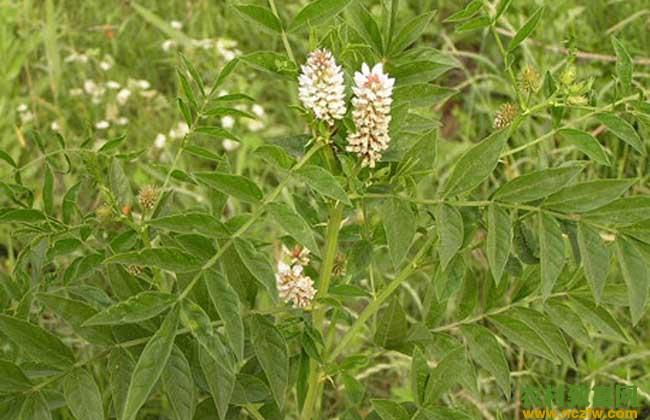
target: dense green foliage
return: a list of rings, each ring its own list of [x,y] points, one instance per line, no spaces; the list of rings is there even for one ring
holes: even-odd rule
[[[29,0],[0,3],[0,258],[0,419],[321,419],[522,419],[522,391],[531,386],[636,385],[640,419],[650,415],[650,338],[647,311],[650,282],[650,198],[648,194],[650,10],[646,2],[562,1],[315,0],[122,2]],[[374,168],[350,149],[350,138],[360,130],[355,72],[379,62],[393,80],[388,146]],[[311,51],[328,49],[345,74],[345,117],[324,121],[306,105],[298,81]],[[309,282],[291,301],[282,281],[312,279],[317,292],[312,301]]]

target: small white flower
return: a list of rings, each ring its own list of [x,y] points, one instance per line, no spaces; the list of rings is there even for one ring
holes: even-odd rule
[[[184,137],[185,135],[189,133],[189,126],[184,122],[179,122],[176,128],[172,128],[169,132],[169,137],[173,139],[180,139]]]
[[[99,67],[104,71],[107,71],[111,69],[113,65],[110,62],[106,61],[102,61],[99,63]]]
[[[389,124],[391,120],[390,111],[392,100],[392,92],[395,80],[384,73],[382,63],[377,64],[371,69],[364,62],[361,72],[356,72],[354,78],[356,85],[353,89],[354,97],[352,101],[353,107],[353,118],[357,131],[349,134],[347,138],[348,144],[346,150],[357,154],[362,160],[362,165],[374,168],[377,161],[381,159],[382,152],[386,150],[390,141],[389,132]]]
[[[81,54],[74,52],[63,59],[65,63],[69,63],[76,62],[84,64],[88,62],[88,58],[85,54]]]
[[[299,98],[305,107],[313,112],[317,119],[325,121],[331,125],[336,120],[342,119],[346,113],[344,76],[341,66],[337,65],[330,51],[323,49],[319,49],[310,53],[306,64],[301,66],[302,71],[299,77]]]
[[[120,89],[121,85],[117,82],[112,80],[110,80],[106,82],[106,87],[110,89],[115,90]]]
[[[160,149],[164,148],[165,144],[167,139],[165,135],[161,133],[158,133],[155,138],[154,143],[155,148]]]
[[[109,128],[110,124],[108,121],[104,120],[103,120],[96,123],[95,126],[96,129],[103,130]]]
[[[123,126],[127,125],[129,121],[127,117],[118,117],[116,121],[117,125]]]
[[[27,105],[23,103],[23,104],[18,105],[16,109],[19,113],[23,113],[29,110]]]
[[[164,41],[163,42],[161,45],[162,50],[166,52],[170,50],[176,46],[176,42],[173,40],[169,39]]]
[[[235,119],[231,116],[228,115],[221,118],[221,123],[222,127],[226,129],[230,129],[234,127],[235,123]]]
[[[258,120],[248,120],[247,125],[249,130],[253,132],[256,132],[261,130],[264,129],[265,125],[262,121]]]
[[[26,111],[19,114],[21,122],[24,124],[26,124],[30,122],[34,119],[34,114],[30,111]]]
[[[51,130],[55,131],[59,131],[60,130],[60,126],[58,122],[57,121],[53,121],[50,126]]]
[[[183,26],[182,22],[176,20],[172,20],[170,23],[170,26],[175,29],[177,30],[181,30],[183,27]]]
[[[117,102],[121,105],[125,105],[131,95],[131,91],[127,88],[123,88],[117,93],[116,98]]]
[[[230,152],[234,151],[238,149],[240,145],[239,142],[229,139],[225,139],[221,142],[223,147],[226,152]]]
[[[95,82],[92,80],[86,79],[83,84],[83,88],[86,93],[90,95],[94,95],[97,91],[98,88]]]
[[[146,90],[150,88],[151,86],[150,82],[146,80],[142,79],[135,81],[135,83],[136,87],[142,90]]]
[[[255,104],[253,105],[252,105],[251,109],[254,114],[259,117],[263,117],[265,116],[265,112],[264,108],[260,105],[259,104]]]

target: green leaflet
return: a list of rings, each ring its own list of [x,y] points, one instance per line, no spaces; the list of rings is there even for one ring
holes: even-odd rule
[[[15,393],[29,390],[32,386],[32,384],[20,367],[8,361],[0,360],[0,394],[4,394]]]
[[[306,25],[312,26],[330,18],[343,10],[352,0],[316,0],[309,3],[300,10],[289,26],[289,31],[295,31]]]
[[[442,195],[445,197],[457,194],[471,190],[485,180],[492,172],[496,168],[500,154],[504,147],[508,138],[509,130],[502,130],[492,134],[462,154],[455,164],[442,190]]]
[[[509,367],[502,348],[498,343],[491,331],[479,325],[466,324],[461,327],[461,331],[468,346],[471,357],[482,367],[495,377],[498,385],[506,398],[510,399],[511,389]]]
[[[524,203],[540,199],[559,190],[573,180],[583,168],[575,167],[557,168],[549,169],[533,172],[516,178],[508,182],[502,186],[494,193],[493,198],[500,201],[520,203]]]
[[[0,330],[22,350],[31,358],[52,367],[62,370],[67,370],[74,364],[75,360],[73,355],[70,349],[54,335],[35,325],[25,321],[5,315],[0,315]]]
[[[545,213],[540,212],[539,217],[538,234],[540,245],[540,254],[541,274],[542,292],[546,299],[551,293],[556,281],[563,269],[565,262],[565,247],[561,229],[558,222],[551,216]]]
[[[601,238],[599,232],[595,229],[584,223],[578,223],[578,242],[580,253],[582,259],[585,275],[593,292],[596,303],[600,303],[600,301],[609,270],[610,260],[610,251]]]
[[[263,194],[259,188],[254,182],[247,178],[242,176],[219,172],[199,172],[192,174],[196,179],[209,187],[214,189],[222,193],[246,202],[257,203],[261,201]]]
[[[633,324],[636,325],[643,315],[647,299],[650,280],[647,264],[647,260],[641,253],[633,241],[622,236],[616,239],[616,252],[623,277],[627,286],[629,299],[629,306]]]
[[[209,269],[204,275],[205,284],[213,304],[224,323],[225,334],[235,355],[240,361],[244,356],[244,329],[241,311],[241,306],[239,298],[236,292],[225,278],[219,273]]]
[[[518,346],[530,353],[544,358],[552,362],[557,363],[558,359],[540,334],[526,323],[518,319],[507,315],[500,314],[489,317],[490,321],[495,325],[500,332],[504,334],[507,338]]]
[[[383,420],[408,420],[410,417],[406,409],[402,407],[399,403],[389,400],[375,399],[371,401],[373,406],[375,410]]]
[[[644,144],[632,125],[624,119],[613,113],[602,113],[597,116],[597,119],[603,124],[618,138],[628,144],[641,154],[645,155],[646,153]]]
[[[174,420],[180,420],[189,419],[193,417],[195,401],[195,386],[190,365],[187,359],[181,350],[176,346],[174,346],[161,377],[161,382],[170,404]]]
[[[140,293],[114,305],[109,307],[86,320],[83,325],[85,326],[108,325],[118,325],[126,323],[135,323],[147,320],[161,313],[169,308],[175,301],[175,297],[166,293],[150,291]]]
[[[463,219],[459,212],[456,208],[446,204],[440,204],[437,210],[437,224],[439,239],[438,251],[440,258],[441,268],[444,270],[449,262],[460,249],[463,243],[464,236],[463,231]]]
[[[256,314],[251,318],[251,342],[257,358],[268,380],[275,400],[279,407],[283,407],[289,379],[289,360],[287,344],[282,334],[267,318]]]
[[[102,420],[105,418],[103,410],[103,405],[101,393],[92,375],[84,369],[77,368],[67,375],[63,383],[64,396],[69,408],[77,419],[92,420]]]
[[[311,188],[323,196],[343,202],[344,204],[351,205],[351,203],[342,187],[333,175],[322,167],[313,165],[305,165],[297,171],[297,175]]]
[[[179,310],[177,306],[167,315],[160,328],[148,342],[141,354],[136,364],[132,374],[127,393],[124,408],[120,418],[122,420],[135,420],[139,410],[146,401],[161,375],[171,354],[179,318]]]
[[[416,232],[416,218],[408,202],[397,198],[390,198],[386,200],[382,209],[384,224],[384,229],[393,266],[397,268],[402,261],[407,255]]]
[[[196,270],[201,268],[204,261],[199,258],[180,249],[172,247],[160,247],[156,248],[147,248],[140,251],[133,251],[115,255],[106,259],[103,263],[110,264],[114,263],[128,265],[134,265],[150,267],[156,267],[164,270],[176,272],[187,272]]]
[[[320,255],[320,250],[316,242],[312,229],[302,217],[287,205],[275,202],[267,205],[267,209],[275,221],[291,236],[302,245],[316,255]]]
[[[525,39],[529,37],[536,27],[544,11],[544,7],[540,7],[526,22],[516,33],[508,45],[507,50],[509,53],[515,50]]]
[[[562,212],[576,212],[580,213],[589,211],[605,205],[615,200],[631,187],[637,181],[634,179],[603,179],[574,184],[563,188],[545,198],[542,204],[543,207]]]
[[[513,232],[512,223],[510,216],[504,209],[493,203],[488,206],[487,213],[487,240],[486,250],[491,272],[496,284],[499,284],[505,268],[511,250]]]

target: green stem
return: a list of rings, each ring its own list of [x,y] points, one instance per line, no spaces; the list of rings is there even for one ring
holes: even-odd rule
[[[338,246],[338,236],[341,223],[343,216],[343,204],[335,203],[330,210],[329,219],[327,228],[324,254],[319,275],[320,283],[317,298],[321,298],[327,296]],[[302,416],[303,419],[311,419],[315,417],[314,414],[317,410],[317,402],[321,395],[319,378],[321,373],[319,366],[316,361],[310,359],[310,366],[308,382],[308,390],[303,407]],[[318,331],[322,331],[326,307],[322,303],[315,310],[313,316],[313,326]]]
[[[281,23],[282,27],[281,38],[285,49],[290,59],[294,64],[296,61],[293,53],[292,48],[289,42],[286,31],[283,24]],[[281,18],[277,10],[274,0],[268,0],[268,2],[272,12],[280,22],[282,22]]]
[[[514,90],[521,110],[526,110],[526,104],[519,90],[517,83],[516,78],[512,69],[507,62],[507,53],[495,29],[495,22],[490,26],[490,30],[496,42],[501,54],[509,76],[512,85]]]
[[[638,95],[632,95],[621,99],[611,104],[599,108],[573,120],[569,123],[560,128],[552,130],[539,137],[532,141],[520,146],[502,153],[500,157],[502,158],[522,151],[532,146],[540,143],[546,139],[552,137],[562,129],[567,127],[571,124],[575,124],[585,120],[599,113],[607,111],[612,109],[619,105],[629,102],[638,98]]]
[[[337,346],[327,358],[327,362],[333,362],[337,356],[341,354],[364,326],[367,321],[371,317],[379,310],[382,305],[395,291],[417,268],[419,260],[426,254],[433,242],[435,235],[431,234],[425,240],[425,242],[416,255],[408,265],[404,267],[398,275],[380,291],[375,300],[369,303],[359,316],[352,326],[343,337]]]
[[[474,317],[441,326],[433,329],[432,332],[445,332],[463,325],[475,323],[485,318],[505,312],[514,307],[523,306],[539,300],[557,297],[563,297],[569,294],[565,292],[561,292],[552,294],[547,297],[543,296],[537,296],[529,297],[517,302],[512,303],[500,308],[478,315]]]

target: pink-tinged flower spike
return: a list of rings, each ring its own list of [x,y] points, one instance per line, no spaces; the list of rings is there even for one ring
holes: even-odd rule
[[[276,283],[279,297],[284,301],[288,303],[292,303],[295,308],[304,308],[308,307],[316,294],[316,290],[313,285],[313,282],[311,278],[303,274],[303,266],[299,264],[291,266],[283,262],[279,262],[277,268],[276,279]]]
[[[336,64],[331,52],[324,49],[317,49],[309,54],[306,64],[301,66],[302,71],[299,77],[299,97],[304,106],[313,112],[317,119],[325,121],[330,125],[334,125],[334,120],[339,120],[343,118],[346,112],[345,99],[345,89],[343,72],[340,66]]]
[[[346,150],[357,154],[362,160],[362,165],[374,168],[377,161],[381,159],[382,152],[386,150],[390,141],[389,130],[389,124],[391,120],[390,112],[392,101],[392,95],[395,79],[390,77],[384,72],[382,63],[377,64],[371,69],[364,62],[361,72],[356,72],[354,78],[356,87],[352,88],[355,96],[352,101],[353,107],[353,118],[357,131],[348,135]]]

